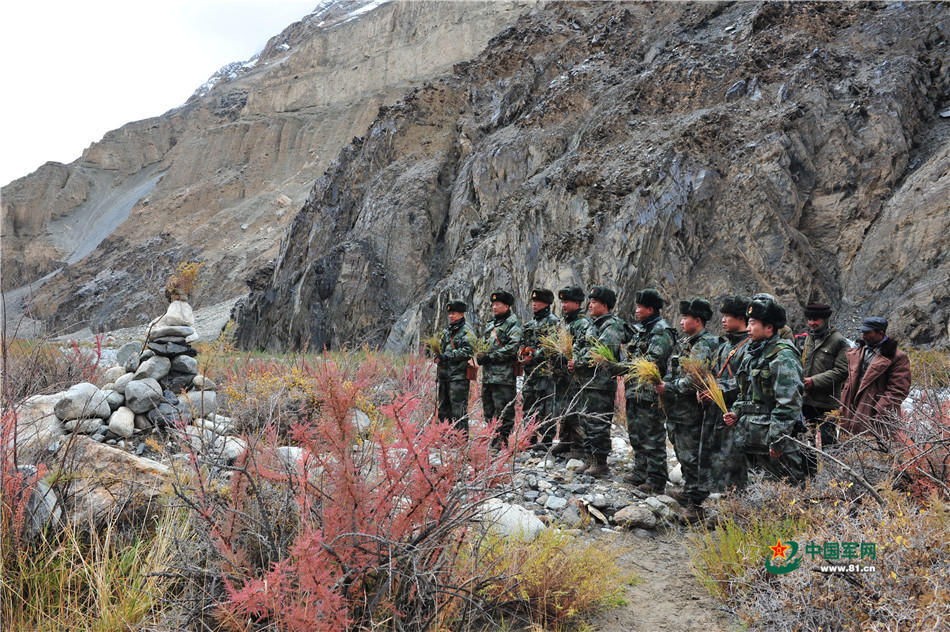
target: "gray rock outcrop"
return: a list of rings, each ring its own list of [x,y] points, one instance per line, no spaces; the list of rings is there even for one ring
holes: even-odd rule
[[[936,115],[950,95],[950,15],[936,3],[877,5],[776,3],[688,4],[551,3],[498,36],[479,57],[381,111],[367,132],[340,152],[286,232],[277,260],[253,279],[251,296],[237,311],[236,339],[242,347],[267,349],[334,348],[363,341],[405,351],[438,324],[450,297],[467,300],[473,321],[486,316],[489,293],[500,286],[515,292],[517,313],[527,314],[530,288],[605,283],[619,288],[619,315],[631,315],[635,289],[653,285],[670,299],[768,291],[785,303],[794,326],[803,326],[802,306],[820,300],[834,305],[836,325],[849,331],[866,314],[888,314],[893,334],[913,344],[944,344],[950,313],[950,265],[944,237],[950,230],[950,173],[946,168],[950,123]]]

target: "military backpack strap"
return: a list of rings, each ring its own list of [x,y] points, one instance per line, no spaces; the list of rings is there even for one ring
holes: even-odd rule
[[[724,370],[728,369],[730,378],[735,377],[731,367],[731,360],[735,355],[750,339],[748,337],[744,339],[730,351],[726,358],[723,366],[716,375],[717,379],[721,376]]]

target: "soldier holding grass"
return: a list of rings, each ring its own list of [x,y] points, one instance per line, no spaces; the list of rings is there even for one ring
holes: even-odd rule
[[[715,406],[707,406],[703,440],[704,453],[709,454],[708,487],[710,492],[745,488],[747,480],[747,471],[745,455],[741,447],[736,444],[736,434],[733,427],[726,426],[723,420],[723,412]],[[715,378],[723,393],[723,398],[727,406],[734,404],[739,394],[737,375],[746,349],[750,341],[747,312],[750,301],[748,297],[737,295],[725,297],[720,305],[721,321],[724,339],[717,352],[715,367]],[[709,391],[701,391],[700,396],[703,401],[710,401]]]
[[[524,322],[520,360],[524,366],[525,380],[522,391],[523,411],[525,419],[537,415],[539,439],[534,444],[534,448],[546,450],[551,447],[557,430],[554,417],[555,397],[555,383],[551,359],[542,347],[540,340],[542,336],[554,335],[560,321],[551,311],[551,304],[555,301],[552,290],[540,288],[532,291],[531,298],[533,318]]]
[[[665,415],[660,406],[659,398],[652,384],[629,379],[625,389],[628,436],[634,452],[634,469],[624,480],[638,487],[641,491],[653,495],[662,494],[665,489],[668,473],[667,469]],[[627,348],[628,359],[642,358],[656,365],[659,375],[665,375],[669,358],[675,348],[675,332],[659,313],[666,303],[655,288],[647,288],[636,293],[635,323],[632,328],[633,332],[632,340]]]
[[[516,389],[516,364],[520,365],[518,358],[518,351],[521,345],[522,327],[520,320],[511,310],[515,298],[509,291],[500,290],[492,293],[491,302],[493,318],[488,324],[482,337],[483,342],[487,350],[478,353],[476,357],[477,362],[482,368],[482,404],[485,421],[500,419],[501,423],[492,444],[498,447],[507,440],[514,426]]]
[[[697,380],[697,373],[710,370],[715,361],[721,340],[705,330],[706,324],[712,316],[712,308],[709,302],[701,298],[695,298],[689,301],[680,301],[680,328],[686,336],[679,344],[679,353],[671,357],[667,374],[663,382],[655,386],[656,392],[662,396],[667,416],[667,428],[669,437],[681,466],[684,479],[684,490],[682,494],[670,494],[685,504],[684,519],[689,521],[700,519],[702,515],[701,504],[709,494],[705,484],[706,474],[701,442],[703,421],[707,404],[700,402],[697,393],[700,386]]]
[[[594,286],[588,296],[588,310],[592,319],[585,335],[575,339],[572,359],[569,363],[569,370],[574,371],[580,384],[580,404],[585,436],[585,451],[588,457],[587,466],[579,472],[599,477],[610,475],[607,460],[611,450],[610,430],[614,409],[617,385],[617,380],[604,360],[616,362],[620,358],[621,347],[627,340],[624,321],[611,312],[616,303],[615,291],[603,286]]]
[[[571,351],[571,358],[559,357],[554,363],[554,370],[556,397],[556,414],[560,423],[559,442],[552,450],[553,455],[565,455],[569,458],[585,459],[584,440],[582,429],[583,423],[578,411],[580,399],[580,383],[576,373],[568,370],[568,362],[573,356]],[[574,343],[585,337],[591,321],[582,308],[585,297],[584,289],[577,286],[566,286],[558,292],[564,324]]]
[[[437,374],[438,420],[452,422],[457,427],[468,432],[468,404],[470,384],[467,374],[468,361],[474,356],[473,341],[477,338],[473,328],[465,321],[466,302],[452,299],[447,306],[449,325],[440,332],[439,343],[439,354],[434,357],[438,365]]]

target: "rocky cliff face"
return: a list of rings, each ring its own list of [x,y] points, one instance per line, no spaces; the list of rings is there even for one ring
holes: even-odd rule
[[[367,2],[340,0],[321,3],[321,9],[272,38],[256,60],[228,65],[197,90],[185,105],[152,119],[131,123],[106,135],[69,166],[52,162],[2,188],[3,290],[17,288],[64,267],[30,297],[30,313],[56,332],[85,325],[102,330],[147,322],[147,315],[160,308],[163,282],[180,261],[204,260],[203,286],[195,300],[206,305],[246,293],[245,277],[276,255],[280,235],[305,200],[312,185],[346,143],[363,133],[383,106],[428,79],[450,70],[453,63],[474,57],[493,35],[512,24],[533,2]]]
[[[778,295],[799,325],[803,304],[821,299],[835,305],[837,324],[850,328],[862,314],[888,315],[894,333],[918,344],[946,344],[950,314],[950,121],[937,114],[950,106],[950,15],[938,4],[639,4],[548,4],[495,37],[481,55],[381,111],[370,127],[338,155],[286,231],[275,264],[261,270],[237,320],[240,344],[271,349],[370,343],[405,349],[437,326],[450,296],[472,301],[484,318],[489,293],[496,287],[511,288],[520,299],[516,309],[524,315],[531,287],[605,283],[620,288],[619,314],[631,316],[635,288],[655,285],[670,299],[767,291]]]

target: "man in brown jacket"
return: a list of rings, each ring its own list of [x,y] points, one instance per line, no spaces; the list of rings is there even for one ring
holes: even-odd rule
[[[814,439],[816,428],[820,430],[821,447],[825,449],[837,442],[837,430],[834,422],[824,419],[827,413],[839,407],[841,390],[848,376],[848,363],[846,353],[850,346],[847,340],[828,323],[833,310],[826,304],[814,303],[806,306],[804,312],[809,330],[805,337],[801,355],[805,391],[803,400],[802,413],[807,424],[809,437]],[[817,464],[817,455],[810,451],[804,454],[807,474],[814,474]]]
[[[910,364],[907,356],[897,348],[897,342],[886,336],[887,320],[879,317],[872,317],[864,320],[861,327],[862,339],[855,347],[847,352],[848,364],[848,378],[841,394],[842,427],[853,433],[857,433],[869,430],[882,437],[889,436],[887,417],[897,414],[903,401],[909,393],[911,378]]]

